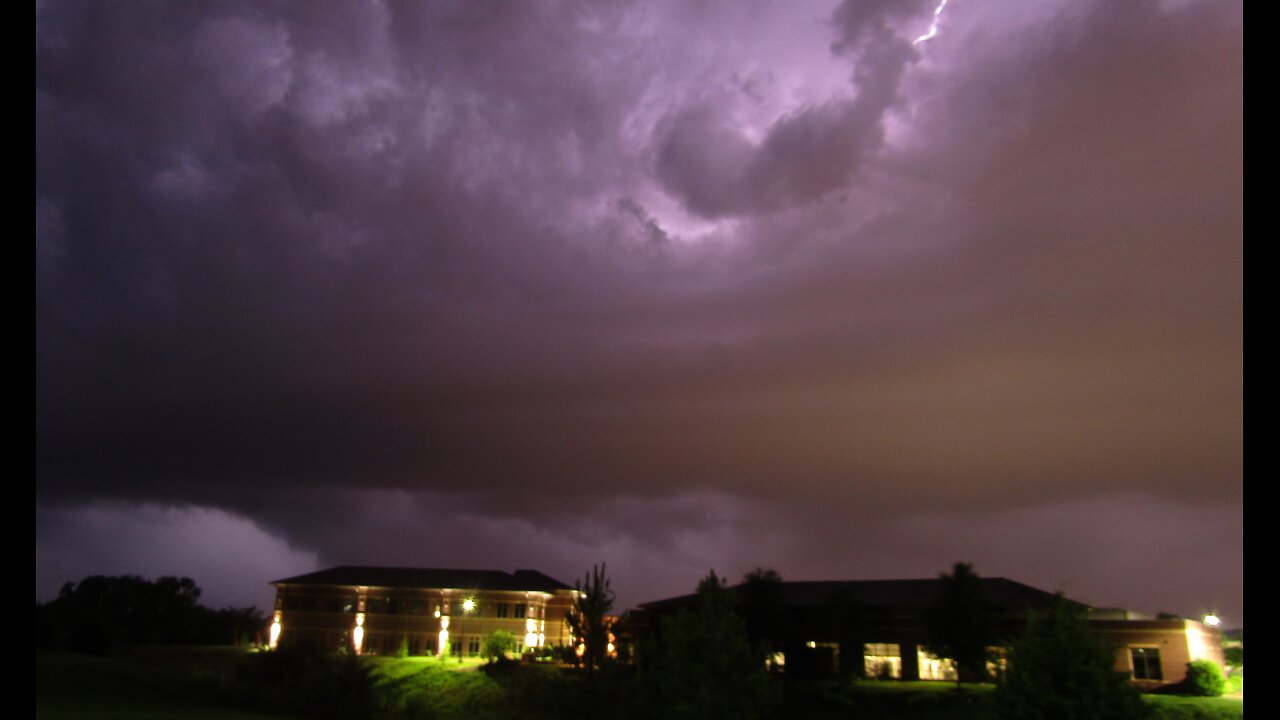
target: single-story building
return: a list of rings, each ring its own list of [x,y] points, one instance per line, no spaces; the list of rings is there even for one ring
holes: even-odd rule
[[[522,650],[570,643],[569,631],[564,619],[575,598],[575,589],[538,571],[524,569],[513,571],[352,566],[341,566],[274,581],[276,599],[270,634],[271,647],[307,644],[329,649],[348,648],[357,653],[394,654],[403,647],[411,654],[480,654],[484,637],[499,629],[514,634]]]
[[[846,674],[887,679],[922,680],[955,680],[955,663],[930,651],[925,615],[936,603],[943,586],[939,579],[899,580],[801,581],[781,582],[772,600],[779,616],[773,624],[781,636],[774,666],[788,673],[807,675]],[[1152,686],[1182,680],[1188,661],[1208,658],[1222,665],[1223,657],[1218,631],[1199,622],[1177,618],[1158,618],[1121,610],[1096,609],[1079,602],[1096,633],[1116,645],[1116,670],[1128,673],[1135,683]],[[1006,578],[981,578],[993,638],[999,638],[991,649],[994,659],[1003,656],[999,644],[1017,636],[1025,627],[1029,613],[1047,608],[1056,595]],[[642,603],[634,621],[639,631],[657,626],[661,617],[697,603],[695,594]],[[728,587],[736,606],[747,616],[747,593],[745,584]]]

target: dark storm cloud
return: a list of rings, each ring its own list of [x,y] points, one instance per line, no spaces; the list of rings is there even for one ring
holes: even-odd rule
[[[899,79],[910,62],[918,57],[908,38],[901,35],[887,21],[907,17],[922,8],[924,3],[845,3],[832,18],[837,36],[832,51],[853,59],[852,79],[857,95],[852,99],[836,99],[814,107],[804,107],[777,120],[760,143],[754,145],[719,109],[722,103],[706,102],[683,108],[659,128],[657,173],[669,190],[677,194],[692,211],[707,217],[773,211],[813,201],[846,186],[859,164],[882,145],[884,114],[896,103]]]
[[[65,512],[115,499],[227,509],[325,560],[370,561],[348,537],[396,527],[410,564],[442,563],[462,552],[506,568],[512,535],[566,576],[604,547],[650,571],[655,552],[684,574],[713,563],[783,562],[819,575],[801,528],[828,527],[830,544],[886,542],[852,529],[894,517],[888,538],[924,515],[942,524],[986,512],[1011,519],[1024,507],[1076,517],[1098,498],[1148,498],[1181,520],[1199,503],[1230,518],[1242,501],[1243,11],[1231,4],[949,5],[936,38],[911,45],[929,27],[931,4],[890,2],[829,5],[489,3],[115,4],[53,2],[37,11],[37,504]],[[951,558],[902,560],[912,573],[944,569]],[[1061,537],[1039,537],[1026,547],[1061,547]]]

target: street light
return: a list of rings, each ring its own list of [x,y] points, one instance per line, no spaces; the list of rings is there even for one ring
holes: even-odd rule
[[[461,608],[463,612],[458,616],[459,622],[458,630],[459,654],[459,664],[465,658],[467,653],[466,640],[465,636],[462,632],[461,621],[462,617],[471,614],[476,608],[476,602],[474,597],[467,597],[461,603]]]

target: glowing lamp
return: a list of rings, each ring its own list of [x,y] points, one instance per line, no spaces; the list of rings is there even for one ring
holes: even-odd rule
[[[363,623],[365,618],[363,613],[357,613],[355,619],[355,625],[352,632],[352,638],[353,648],[356,655],[360,655],[362,652],[364,633]]]
[[[280,617],[278,613],[273,620],[269,630],[269,648],[273,650],[277,648],[282,629],[281,624]]]

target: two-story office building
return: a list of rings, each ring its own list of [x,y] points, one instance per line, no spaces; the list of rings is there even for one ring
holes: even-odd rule
[[[513,633],[522,650],[571,643],[565,617],[575,598],[575,589],[536,570],[503,571],[352,566],[342,566],[274,581],[277,595],[270,633],[271,647],[307,644],[330,649],[345,647],[359,654],[393,654],[404,648],[411,654],[480,654],[484,638],[498,629]]]

